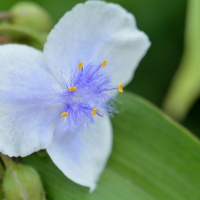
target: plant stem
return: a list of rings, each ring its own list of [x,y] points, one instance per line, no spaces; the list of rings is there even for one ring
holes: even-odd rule
[[[7,168],[13,165],[13,163],[14,163],[10,157],[1,153],[0,154],[1,158],[6,168]]]
[[[29,39],[30,40],[32,45],[30,46],[33,46],[41,50],[42,50],[44,45],[46,41],[46,35],[38,32],[34,30],[27,28],[16,25],[6,24],[1,24],[0,27],[0,33],[10,34],[14,35],[16,34],[22,36],[20,37],[25,37]]]
[[[0,12],[0,21],[3,20],[10,20],[12,18],[12,14],[10,12],[6,11],[4,12]]]
[[[181,61],[179,68],[174,77],[163,106],[165,111],[174,118],[178,120],[183,120],[194,103],[198,98],[200,94],[200,0],[188,0],[188,10],[186,22],[185,39],[185,45],[184,54]]]

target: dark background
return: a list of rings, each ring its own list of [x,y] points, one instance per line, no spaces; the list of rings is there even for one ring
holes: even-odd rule
[[[126,88],[126,89],[139,95],[147,99],[158,106],[161,107],[164,98],[170,83],[175,72],[179,65],[183,50],[184,29],[187,6],[187,0],[114,0],[110,2],[114,2],[120,4],[135,15],[139,29],[143,30],[149,37],[152,43],[151,47],[147,54],[140,64],[133,80]],[[75,4],[85,1],[71,0],[57,0],[53,1],[47,0],[34,0],[39,4],[45,8],[50,14],[55,24],[64,13],[72,8]],[[200,100],[193,107],[183,124],[193,132],[200,137],[200,126],[199,122],[200,114]],[[1,0],[0,6],[0,10],[8,10],[14,3],[18,2],[18,0]]]

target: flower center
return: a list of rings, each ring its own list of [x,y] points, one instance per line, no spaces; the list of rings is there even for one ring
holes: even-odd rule
[[[119,90],[119,92],[123,92],[123,88],[121,83],[118,84],[118,87],[112,87],[111,82],[111,77],[107,74],[103,68],[107,65],[107,60],[105,60],[99,65],[95,65],[91,64],[84,66],[84,62],[79,62],[78,67],[72,70],[70,76],[69,82],[63,81],[62,87],[63,91],[59,96],[60,101],[61,101],[63,106],[60,113],[60,117],[67,118],[66,124],[77,126],[94,122],[94,116],[96,115],[102,118],[106,114],[111,114],[114,110],[113,104],[114,98],[111,93],[112,90]]]

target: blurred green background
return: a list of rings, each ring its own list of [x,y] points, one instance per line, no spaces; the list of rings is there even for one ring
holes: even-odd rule
[[[110,2],[112,2],[120,4],[130,12],[131,12],[135,15],[139,29],[143,30],[149,37],[152,43],[153,44],[137,70],[133,81],[128,85],[126,89],[139,95],[147,99],[158,106],[161,107],[164,98],[170,83],[175,72],[179,65],[183,51],[183,43],[185,20],[186,16],[187,0],[167,0],[163,1],[157,0],[115,0]],[[49,12],[55,24],[63,14],[70,9],[76,4],[85,1],[71,0],[72,1],[62,0],[51,1],[47,0],[33,0],[45,8]],[[199,123],[200,113],[200,100],[193,107],[183,124],[199,137],[200,137],[200,127]],[[8,10],[14,3],[18,2],[18,0],[1,0],[0,7],[0,11]]]

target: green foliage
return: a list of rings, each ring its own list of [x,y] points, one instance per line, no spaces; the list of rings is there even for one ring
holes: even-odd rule
[[[32,166],[39,172],[43,181],[48,200],[77,200],[75,199],[92,200],[119,200],[123,199],[130,200],[134,199],[139,200],[167,200],[171,199],[180,200],[186,199],[195,200],[200,199],[199,186],[200,188],[200,145],[198,140],[182,127],[171,120],[150,104],[142,99],[129,93],[123,93],[118,98],[122,104],[118,105],[120,113],[113,118],[114,136],[114,142],[113,153],[94,193],[89,194],[88,189],[75,184],[64,176],[52,162],[48,156],[44,157],[40,157],[36,154],[23,158],[23,162]],[[147,55],[142,61],[137,71],[133,80],[129,85],[127,89],[144,97],[156,104],[161,105],[162,101],[175,70],[179,63],[182,54],[183,36],[185,20],[186,0],[169,1],[151,0],[113,0],[112,2],[118,3],[134,14],[137,20],[138,27],[149,35],[152,45]],[[17,25],[11,27],[9,24],[0,24],[0,35],[7,33],[12,34],[16,37],[21,37],[21,43],[26,43],[42,50],[46,35],[38,34],[38,32],[28,28]],[[67,11],[80,2],[85,2],[80,0],[69,1],[63,0],[54,1],[44,0],[35,0],[51,14],[55,23]],[[185,123],[189,127],[194,130],[196,134],[200,133],[199,119],[200,115],[200,106],[197,104],[194,111],[190,113]],[[12,5],[19,0],[2,0],[0,6],[0,10],[9,10]]]
[[[120,114],[116,115],[112,120],[114,129],[114,143],[113,152],[106,168],[99,182],[97,189],[91,194],[88,193],[88,189],[80,186],[67,179],[57,168],[52,162],[49,157],[40,157],[36,154],[23,158],[23,162],[32,166],[37,169],[40,174],[46,191],[47,199],[52,200],[80,200],[95,200],[119,200],[123,199],[130,200],[134,199],[141,200],[153,200],[158,199],[167,200],[172,199],[181,200],[186,199],[195,200],[200,199],[199,186],[200,188],[200,142],[185,129],[171,120],[152,105],[137,96],[127,93],[118,95]]]

